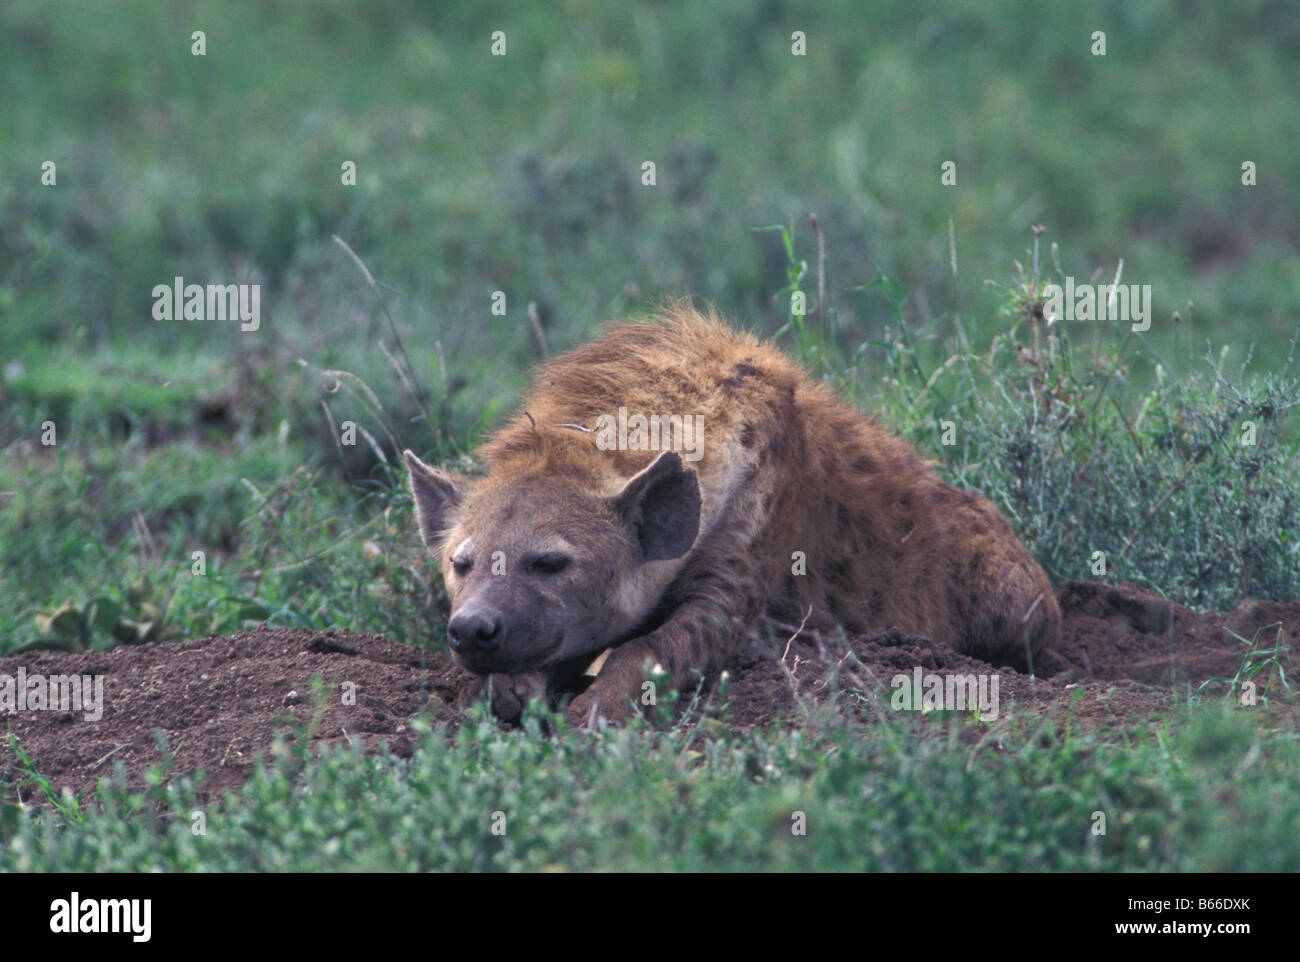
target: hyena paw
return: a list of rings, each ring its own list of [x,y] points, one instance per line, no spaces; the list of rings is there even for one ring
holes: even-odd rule
[[[538,672],[529,674],[511,675],[496,674],[489,677],[488,686],[491,696],[492,713],[499,719],[515,725],[520,721],[524,709],[531,700],[535,698],[545,701],[548,696],[547,676]]]
[[[470,674],[467,670],[459,680],[456,689],[454,702],[457,707],[464,709],[481,700],[486,689],[487,679],[481,676]]]
[[[629,719],[636,712],[631,700],[633,693],[624,685],[607,680],[602,684],[602,677],[598,676],[586,691],[576,696],[568,705],[565,712],[567,720],[574,727],[594,728],[598,717],[602,717],[611,722],[620,723]]]

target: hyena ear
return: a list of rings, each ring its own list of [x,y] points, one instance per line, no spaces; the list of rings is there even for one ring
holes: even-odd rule
[[[447,474],[429,466],[408,449],[402,453],[407,466],[422,537],[427,547],[435,551],[440,550],[444,534],[449,527],[451,514],[464,497],[463,483]]]
[[[634,531],[646,561],[675,559],[683,555],[693,546],[699,530],[701,501],[698,478],[694,471],[685,469],[677,452],[668,451],[663,453],[648,467],[628,481],[622,491],[613,498],[614,509]]]

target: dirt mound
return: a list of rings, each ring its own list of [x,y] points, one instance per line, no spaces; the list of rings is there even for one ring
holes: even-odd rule
[[[1275,647],[1281,627],[1283,643],[1300,625],[1300,602],[1253,601],[1225,614],[1199,614],[1130,584],[1115,586],[1092,582],[1066,581],[1057,594],[1064,616],[1063,643],[1050,668],[1073,670],[1080,678],[1127,679],[1155,684],[1175,682],[1198,683],[1212,677],[1233,677],[1241,666],[1253,640],[1262,649]]]
[[[92,794],[97,781],[122,762],[133,784],[143,784],[145,771],[165,761],[155,733],[164,733],[171,772],[205,771],[204,794],[216,796],[246,779],[258,755],[268,753],[277,732],[290,741],[308,731],[314,743],[358,742],[371,751],[386,742],[398,756],[411,752],[410,721],[420,714],[455,728],[461,716],[459,705],[477,685],[444,656],[361,633],[263,629],[191,641],[132,646],[81,654],[40,652],[0,659],[0,677],[70,675],[103,676],[102,717],[90,721],[85,710],[10,710],[5,721],[37,769],[56,786]],[[893,629],[865,638],[831,639],[770,627],[748,639],[729,675],[729,687],[710,702],[726,726],[741,732],[778,723],[795,723],[838,690],[863,717],[890,710],[891,682],[899,676],[934,672],[997,677],[1003,713],[1037,725],[1045,718],[1089,727],[1154,723],[1185,696],[1187,685],[1238,673],[1250,648],[1231,633],[1270,649],[1300,626],[1300,602],[1257,602],[1224,614],[1198,614],[1133,586],[1070,581],[1058,591],[1064,618],[1063,644],[1037,667],[1037,678],[989,665]],[[20,768],[7,740],[0,747],[0,792],[9,798],[19,793]],[[25,800],[40,802],[40,795],[29,787],[20,792]],[[321,697],[313,695],[313,676],[323,680]],[[1260,685],[1273,673],[1267,669],[1254,679]]]
[[[361,633],[263,629],[178,643],[158,643],[80,654],[41,652],[0,659],[0,675],[103,675],[102,718],[89,720],[87,711],[33,710],[12,712],[6,720],[36,769],[50,779],[56,789],[93,790],[99,778],[111,775],[116,762],[123,762],[133,784],[142,783],[143,772],[165,760],[155,735],[163,732],[172,772],[206,771],[205,791],[216,795],[245,781],[258,755],[266,755],[277,732],[291,740],[306,728],[318,708],[311,681],[319,675],[328,696],[321,700],[313,737],[317,742],[358,741],[370,751],[386,741],[396,754],[410,753],[409,720],[426,713],[435,721],[455,722],[460,713],[451,707],[466,676],[443,656]],[[15,757],[7,741],[0,748],[0,777],[13,782]]]

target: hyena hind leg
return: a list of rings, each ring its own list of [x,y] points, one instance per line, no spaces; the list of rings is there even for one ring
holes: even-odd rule
[[[953,565],[954,581],[952,587],[954,606],[961,626],[958,650],[998,666],[1009,666],[1025,672],[1034,667],[1046,652],[1060,645],[1061,613],[1047,575],[997,510],[987,500],[968,495],[966,502],[951,520],[953,531],[949,541],[958,549]]]
[[[958,650],[998,666],[1008,666],[1027,672],[1040,662],[1045,653],[1058,645],[1061,627],[1061,616],[1058,604],[1046,575],[1026,551],[1024,560],[1008,561],[1000,570],[968,589],[966,610],[962,612],[962,632]]]

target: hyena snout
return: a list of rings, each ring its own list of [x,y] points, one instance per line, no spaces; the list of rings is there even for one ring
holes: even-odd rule
[[[500,612],[484,605],[464,609],[452,616],[448,625],[448,637],[450,646],[455,652],[471,658],[482,657],[496,652],[502,644],[505,634],[504,621]]]

